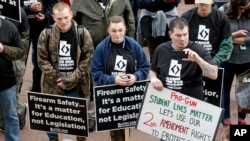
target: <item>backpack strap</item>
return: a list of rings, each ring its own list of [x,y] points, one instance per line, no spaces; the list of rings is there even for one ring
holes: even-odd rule
[[[79,45],[80,45],[81,48],[84,44],[84,30],[83,26],[79,25],[77,27],[78,41],[80,41]]]
[[[50,40],[50,35],[51,35],[51,28],[53,28],[50,26],[50,27],[46,28],[46,35],[47,35],[47,47],[49,43],[49,40]],[[48,48],[48,47],[47,48]]]
[[[77,36],[80,48],[84,46],[84,28],[80,25],[77,26],[78,38]],[[80,60],[84,60],[82,59],[84,58],[80,57]],[[84,52],[82,51],[81,51],[81,54]],[[81,55],[79,55],[81,56],[83,55]]]
[[[49,59],[48,59],[50,62],[50,55],[49,48],[49,44],[51,32],[52,26],[50,26],[46,28],[47,42],[47,47],[46,45],[48,56]]]

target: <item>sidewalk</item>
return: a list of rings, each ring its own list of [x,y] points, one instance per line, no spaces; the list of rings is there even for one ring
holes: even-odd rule
[[[48,138],[45,132],[43,131],[30,130],[29,127],[29,123],[28,119],[25,126],[21,131],[21,140],[19,141],[48,141]],[[20,96],[20,102],[22,103],[27,102],[27,99],[26,92],[30,87],[32,83],[32,67],[31,58],[31,54],[30,52],[29,56],[25,74],[23,81],[23,84]],[[131,136],[130,141],[158,141],[160,140],[156,138],[137,130],[133,129],[131,131]],[[89,135],[88,141],[111,141],[110,137],[109,136],[109,132],[91,132]],[[237,108],[235,100],[234,95],[235,94],[231,93],[231,102],[232,118],[233,124],[237,124],[237,116],[236,111],[237,113]],[[193,7],[193,5],[189,5],[187,6],[183,4],[183,2],[179,5],[178,9],[180,14],[184,12],[183,11]],[[64,136],[64,141],[68,141],[71,140],[76,141],[75,136],[65,135]],[[0,141],[4,141],[4,133],[0,131]],[[219,138],[221,131],[219,128],[216,140],[217,141],[219,141]],[[250,117],[248,114],[247,117],[247,123],[250,124]],[[146,52],[147,52],[147,48],[144,48]]]

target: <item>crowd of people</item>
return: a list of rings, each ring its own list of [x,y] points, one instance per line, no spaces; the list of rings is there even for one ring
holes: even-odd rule
[[[180,0],[49,0],[21,0],[21,23],[17,23],[7,18],[0,18],[0,64],[2,68],[0,72],[1,79],[0,84],[0,129],[5,131],[5,141],[20,141],[20,131],[26,124],[27,103],[18,103],[18,97],[22,84],[22,79],[25,69],[29,47],[32,47],[32,85],[30,91],[73,97],[87,98],[88,104],[88,114],[89,132],[94,131],[96,124],[93,86],[116,84],[124,87],[133,85],[136,81],[149,80],[155,89],[161,91],[164,87],[204,101],[203,86],[203,76],[213,80],[218,78],[218,68],[224,68],[222,91],[222,107],[225,111],[220,122],[225,126],[230,126],[232,122],[230,116],[230,92],[234,78],[250,68],[250,58],[247,53],[250,52],[250,0],[194,0],[195,7],[179,15],[177,9]],[[125,130],[110,130],[111,141],[125,141]],[[246,113],[238,112],[238,125],[245,125]],[[53,132],[46,132],[50,141],[58,141],[58,134]],[[121,69],[115,65],[121,58],[125,63],[125,69]],[[149,60],[143,50],[145,43],[149,51]],[[172,66],[179,66],[179,72],[173,72]],[[173,52],[182,52],[183,56],[173,56]],[[84,137],[77,136],[77,141],[86,141]],[[62,51],[64,47],[68,48],[69,52]],[[67,63],[61,60],[66,59],[71,61]],[[48,29],[51,30],[48,37]]]

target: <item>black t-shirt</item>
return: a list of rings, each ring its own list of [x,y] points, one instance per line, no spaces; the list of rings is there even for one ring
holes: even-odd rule
[[[189,39],[201,45],[207,50],[210,52],[213,58],[218,51],[221,43],[224,39],[231,36],[231,34],[230,23],[226,15],[222,12],[212,7],[212,11],[209,16],[206,17],[202,17],[197,14],[197,8],[194,8],[183,14],[182,17],[186,19],[190,23],[189,26]]]
[[[151,69],[157,73],[158,77],[166,88],[180,92],[189,96],[203,100],[203,86],[202,71],[198,64],[194,62],[190,61],[183,61],[180,59],[173,59],[172,56],[172,51],[174,50],[172,46],[172,42],[166,42],[168,43],[164,43],[157,47],[157,48],[154,55],[151,66]],[[192,42],[189,42],[189,43],[187,47],[194,51],[202,58],[206,61],[212,64],[213,62],[211,57],[209,53],[203,48],[199,45]]]
[[[134,73],[135,71],[135,62],[131,51],[129,46],[127,46],[125,42],[123,42],[119,44],[111,43],[111,51],[109,55],[108,56],[107,60],[111,60],[109,61],[107,61],[106,74],[112,75],[115,76],[120,73],[126,74],[127,73]]]
[[[74,29],[73,25],[68,32],[62,33],[61,31],[60,36],[60,38],[58,50],[59,56],[59,70],[61,75],[66,76],[72,74],[73,72],[76,68],[76,59],[77,45],[76,34],[74,30]],[[70,90],[66,90],[63,92],[68,93],[75,92],[76,90],[76,88],[74,88]]]
[[[71,28],[68,32],[64,33],[61,32],[60,34],[60,38],[58,50],[59,56],[59,68],[60,74],[65,75],[63,76],[69,75],[75,70],[76,66],[76,56],[77,46],[77,42],[73,27],[71,27]]]

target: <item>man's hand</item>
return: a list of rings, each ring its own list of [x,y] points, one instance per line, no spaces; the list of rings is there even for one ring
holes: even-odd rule
[[[191,61],[196,62],[199,58],[200,60],[200,56],[195,52],[190,49],[185,49],[182,51],[186,52],[184,53],[188,55],[188,58],[184,58],[181,60],[187,61]]]
[[[132,74],[118,74],[115,78],[115,84],[123,86],[130,86],[134,84],[136,80],[136,77]]]
[[[234,32],[233,31],[232,36],[233,38],[244,37],[248,36],[248,31],[246,30],[238,30]]]
[[[65,87],[63,83],[61,78],[58,78],[57,81],[57,85],[63,89],[65,89]]]
[[[152,85],[156,90],[161,91],[163,90],[163,85],[161,81],[156,77],[151,77],[150,82]]]
[[[40,2],[33,2],[30,6],[30,10],[33,12],[40,12],[42,9],[42,3]]]
[[[41,13],[37,13],[39,14],[36,14],[36,17],[37,21],[43,21],[45,19],[45,15]]]
[[[158,79],[157,76],[156,72],[155,72],[151,70],[149,72],[148,78],[150,81],[150,82],[155,89],[159,91],[162,91],[163,89],[163,85],[161,81],[161,80]]]
[[[4,47],[2,43],[0,43],[0,52],[1,54],[4,50]]]
[[[128,87],[129,86],[133,85],[136,81],[136,79],[135,75],[131,74],[126,74],[128,78],[127,83]]]

